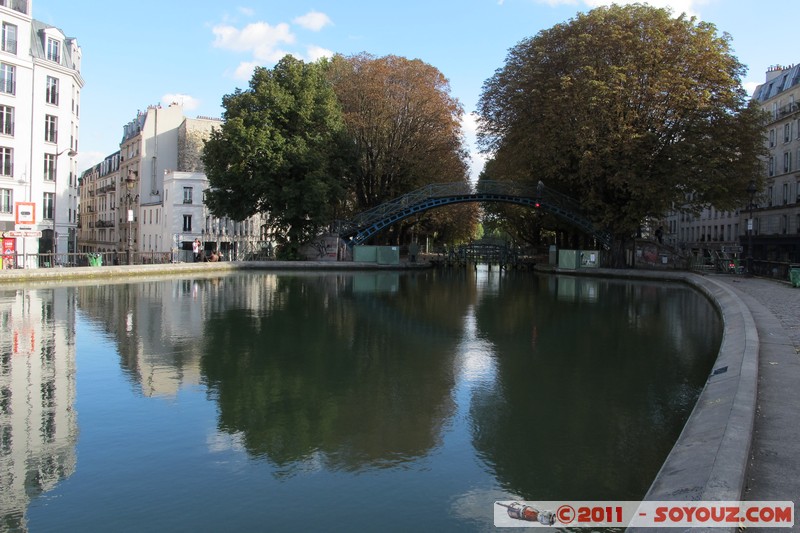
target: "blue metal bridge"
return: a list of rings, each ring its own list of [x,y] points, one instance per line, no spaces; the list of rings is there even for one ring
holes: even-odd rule
[[[451,204],[470,202],[505,202],[544,210],[566,221],[582,231],[596,238],[598,242],[608,249],[611,244],[611,235],[603,230],[599,230],[583,212],[578,202],[572,198],[547,187],[540,181],[536,187],[511,182],[481,181],[474,185],[464,182],[433,184],[428,185],[366,211],[349,220],[338,222],[339,235],[351,245],[360,245],[392,224],[427,210]]]

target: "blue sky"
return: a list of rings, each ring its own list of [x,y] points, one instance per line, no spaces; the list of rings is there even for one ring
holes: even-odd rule
[[[270,67],[287,52],[305,61],[334,53],[349,55],[364,52],[379,56],[391,54],[422,60],[438,68],[450,81],[452,94],[460,100],[467,114],[474,112],[484,81],[503,65],[508,50],[521,40],[600,5],[612,3],[600,0],[405,0],[401,2],[350,0],[249,0],[226,2],[207,0],[138,0],[134,3],[111,0],[33,0],[33,17],[63,30],[68,36],[77,38],[83,54],[82,74],[85,81],[81,102],[79,165],[82,171],[118,149],[124,125],[146,106],[181,101],[186,116],[222,116],[221,97],[247,85],[254,65]],[[787,65],[800,61],[796,24],[800,17],[800,3],[796,0],[770,0],[761,4],[746,0],[650,0],[649,4],[691,14],[732,35],[734,53],[748,68],[745,84],[749,91],[763,81],[769,65]],[[473,176],[478,172],[483,162],[474,150],[474,121],[467,116],[464,128],[473,153]]]

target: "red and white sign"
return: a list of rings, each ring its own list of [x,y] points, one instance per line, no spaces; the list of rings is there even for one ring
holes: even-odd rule
[[[3,232],[3,237],[10,238],[23,238],[27,237],[40,238],[42,235],[42,231],[38,230],[15,230]]]
[[[36,223],[36,205],[32,202],[15,202],[15,225],[32,225]]]
[[[2,238],[2,255],[6,256],[7,255],[14,255],[16,251],[15,245],[16,243],[15,239],[11,238]]]

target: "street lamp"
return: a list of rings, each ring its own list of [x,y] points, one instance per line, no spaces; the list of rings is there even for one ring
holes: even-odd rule
[[[133,211],[132,206],[134,202],[138,201],[139,196],[138,194],[134,195],[132,193],[136,183],[136,179],[132,170],[129,170],[125,182],[127,192],[125,196],[128,208],[127,212],[128,232],[127,264],[132,265],[133,249],[132,227],[133,217]]]
[[[57,248],[58,236],[56,223],[57,219],[56,206],[57,208],[58,186],[58,179],[57,164],[53,169],[54,173],[53,177],[55,186],[55,193],[53,197],[53,239],[52,248],[53,256],[52,261],[54,267],[57,257]],[[71,158],[76,156],[77,152],[70,147],[68,147],[56,154],[54,159],[57,161],[58,158],[65,153]]]
[[[753,276],[753,241],[752,237],[754,228],[753,225],[753,216],[754,196],[757,191],[755,180],[751,180],[746,190],[749,196],[749,217],[747,225],[748,239],[747,273],[748,278],[749,277]]]

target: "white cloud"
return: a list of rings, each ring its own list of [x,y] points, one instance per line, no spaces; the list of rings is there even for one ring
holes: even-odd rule
[[[307,59],[312,62],[324,57],[331,57],[335,54],[333,51],[314,45],[309,45],[307,48]]]
[[[200,100],[192,96],[180,93],[169,93],[162,96],[161,101],[164,105],[169,105],[172,103],[178,103],[183,107],[185,111],[189,111],[197,109],[200,105]]]
[[[77,157],[77,164],[79,169],[88,169],[97,164],[103,161],[108,154],[102,152],[98,152],[94,151],[90,152],[79,151]]]
[[[463,115],[462,120],[462,128],[466,136],[474,137],[477,131],[478,127],[478,117],[476,113],[469,113]]]
[[[240,30],[230,25],[218,25],[211,29],[216,37],[213,46],[224,49],[240,52],[251,52],[256,60],[275,62],[286,54],[276,47],[281,43],[291,44],[295,42],[295,37],[291,32],[287,23],[281,23],[274,27],[264,22],[249,24]]]
[[[313,31],[319,31],[326,26],[332,24],[331,19],[324,13],[316,11],[311,11],[311,12],[296,18],[292,21],[296,24],[306,29]]]
[[[256,14],[255,13],[254,9],[245,7],[239,7],[238,10],[240,13],[247,17],[252,17]]]
[[[252,78],[252,74],[254,70],[260,64],[257,62],[241,62],[234,72],[234,78],[240,80],[249,80]]]
[[[477,180],[487,160],[486,156],[478,151],[477,146],[477,140],[478,118],[475,113],[470,113],[462,115],[462,129],[470,157],[470,178],[473,182]]]
[[[743,87],[749,96],[753,96],[755,89],[764,81],[759,81],[747,82],[747,81],[743,83]]]

